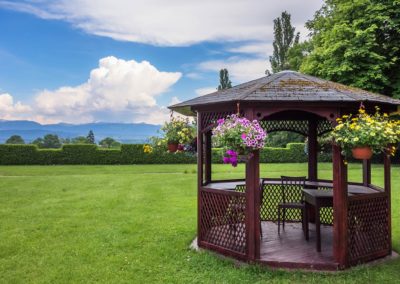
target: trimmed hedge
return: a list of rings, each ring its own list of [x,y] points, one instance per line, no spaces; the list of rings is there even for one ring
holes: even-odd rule
[[[0,146],[0,165],[45,165],[68,164],[169,164],[196,163],[196,157],[187,153],[169,153],[162,151],[155,151],[150,154],[143,153],[143,144],[128,144],[122,145],[120,150],[110,149],[103,149],[99,148],[95,145],[83,144],[65,145],[60,149],[38,149],[36,145],[9,145],[4,144]]]
[[[143,153],[143,144],[127,144],[121,145],[121,150],[111,149],[103,149],[99,148],[95,145],[81,144],[83,145],[65,145],[60,149],[39,149],[34,145],[16,145],[2,144],[0,147],[0,165],[41,165],[74,164],[187,164],[196,163],[196,156],[188,153],[169,153],[165,151],[157,150],[150,154]],[[276,148],[268,147],[261,150],[260,157],[260,162],[265,163],[296,163],[307,162],[308,158],[304,150],[305,143],[289,143],[286,148]],[[213,163],[222,163],[223,150],[219,148],[212,149],[212,159]],[[331,154],[327,153],[323,153],[319,155],[319,162],[331,162]],[[381,155],[374,158],[373,162],[381,162]],[[399,162],[400,156],[399,153],[392,161]]]

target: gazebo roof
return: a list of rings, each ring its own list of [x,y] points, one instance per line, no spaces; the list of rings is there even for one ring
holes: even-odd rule
[[[170,109],[186,115],[194,115],[193,107],[204,105],[210,105],[222,103],[247,102],[325,102],[368,102],[380,104],[400,105],[400,100],[395,99],[382,95],[356,88],[318,78],[293,71],[284,71],[277,73],[244,83],[225,90],[218,91],[173,105],[169,107]]]

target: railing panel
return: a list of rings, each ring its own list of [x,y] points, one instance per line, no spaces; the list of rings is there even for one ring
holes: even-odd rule
[[[246,229],[245,222],[246,200],[245,193],[226,190],[217,190],[207,189],[200,191],[201,204],[201,222],[199,239],[202,246],[210,247],[211,246],[220,252],[237,256],[242,257],[246,255]]]
[[[348,218],[348,234],[349,238],[348,242],[349,254],[349,264],[354,265],[383,256],[388,254],[390,249],[388,210],[389,210],[388,195],[385,193],[376,193],[349,197]]]

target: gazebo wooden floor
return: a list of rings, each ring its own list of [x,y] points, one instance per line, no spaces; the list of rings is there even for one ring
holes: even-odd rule
[[[292,268],[326,270],[337,270],[338,266],[333,257],[333,233],[332,226],[327,226],[321,225],[321,252],[316,252],[316,243],[315,228],[314,224],[309,223],[309,241],[306,241],[303,234],[301,223],[285,223],[285,230],[281,230],[280,235],[278,235],[278,227],[276,223],[272,222],[262,222],[262,230],[263,234],[261,242],[260,262],[264,263],[270,266]]]

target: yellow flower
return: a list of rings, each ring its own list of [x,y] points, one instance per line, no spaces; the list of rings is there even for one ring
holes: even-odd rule
[[[357,137],[353,138],[354,143],[355,142],[358,142],[360,140],[358,139],[360,138]]]

